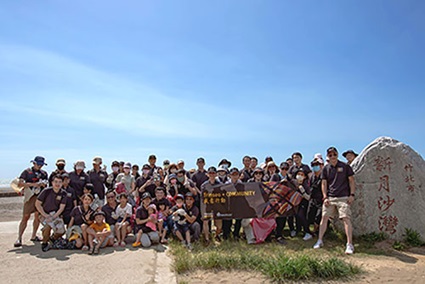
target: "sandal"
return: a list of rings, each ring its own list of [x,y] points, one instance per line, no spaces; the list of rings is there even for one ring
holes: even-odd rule
[[[35,242],[41,242],[41,240],[38,236],[34,236],[36,237],[30,239],[30,241]]]
[[[98,255],[99,253],[99,246],[96,246],[93,251],[93,254]]]
[[[120,244],[121,247],[125,247],[126,245],[126,244],[123,240]]]
[[[139,247],[141,244],[141,242],[135,242],[131,245],[134,247]]]
[[[85,245],[82,247],[82,251],[86,251],[90,249],[89,248],[87,245]]]
[[[91,255],[94,253],[95,247],[93,247],[89,249],[88,254]]]

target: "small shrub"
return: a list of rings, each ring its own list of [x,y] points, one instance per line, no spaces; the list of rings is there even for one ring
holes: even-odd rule
[[[383,241],[387,239],[388,237],[385,233],[381,232],[377,233],[378,232],[373,232],[371,233],[365,234],[360,236],[360,240],[369,243],[374,243]]]
[[[407,228],[405,228],[405,233],[403,234],[404,238],[404,242],[409,246],[414,247],[418,247],[424,245],[424,242],[421,237],[420,233],[415,230]]]
[[[404,244],[401,242],[397,241],[396,240],[392,246],[395,250],[397,250],[401,251],[405,249],[406,248]]]

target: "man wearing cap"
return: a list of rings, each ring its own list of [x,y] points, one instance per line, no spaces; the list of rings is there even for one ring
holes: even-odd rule
[[[200,157],[201,158],[198,158],[196,163],[198,168],[197,167],[197,171],[192,175],[191,179],[195,184],[197,188],[201,188],[202,184],[209,179],[206,173],[205,166],[205,162],[204,158]]]
[[[111,165],[112,173],[109,174],[106,180],[106,185],[109,191],[110,190],[114,190],[115,188],[116,179],[118,175],[120,172],[120,163],[117,161],[113,161]]]
[[[354,160],[358,155],[357,153],[356,153],[352,150],[348,150],[346,151],[342,154],[345,159],[346,157],[347,163],[347,164],[351,166],[351,165]]]
[[[106,180],[108,176],[108,174],[101,168],[102,162],[102,158],[100,157],[94,157],[93,162],[93,169],[90,170],[86,173],[89,175],[91,183],[93,184],[94,188],[92,194],[95,195],[97,194],[98,198],[99,205],[100,207],[104,205],[105,201],[105,190]]]
[[[91,183],[90,177],[84,172],[85,166],[85,162],[81,160],[79,160],[74,163],[74,171],[72,171],[69,175],[70,181],[70,185],[75,191],[76,195],[79,199],[83,194],[83,190],[85,186],[87,183]]]
[[[213,166],[212,166],[208,168],[207,174],[209,179],[201,185],[201,196],[204,191],[210,192],[209,191],[210,189],[222,184],[217,177],[217,169]],[[203,218],[203,230],[205,241],[208,245],[210,241],[209,238],[209,222],[213,216],[202,216]],[[217,228],[216,232],[216,236],[219,241],[219,234],[221,233],[222,229],[222,220],[214,220],[216,228]],[[206,204],[205,214],[209,214],[211,210],[208,204]]]
[[[35,213],[33,224],[33,230],[31,240],[34,241],[39,241],[39,239],[36,235],[40,222],[39,221],[39,215],[36,209],[35,205],[37,197],[40,191],[46,187],[48,182],[48,174],[41,168],[46,165],[44,157],[36,156],[31,162],[33,166],[24,170],[21,174],[19,178],[18,187],[24,187],[24,198],[23,215],[21,220],[19,226],[18,238],[14,245],[16,247],[22,246],[22,237],[27,225],[27,223],[32,213]]]
[[[66,164],[65,159],[61,158],[56,161],[56,165],[57,169],[50,174],[49,179],[49,186],[52,186],[52,181],[54,176],[57,175],[63,175],[61,174],[66,173],[65,166]]]
[[[321,176],[322,180],[322,190],[324,203],[321,224],[320,222],[319,236],[318,240],[314,246],[315,250],[323,246],[323,237],[326,231],[329,218],[338,215],[343,221],[347,238],[346,254],[354,254],[354,248],[352,238],[351,211],[350,206],[354,200],[355,192],[354,172],[350,166],[338,160],[338,150],[334,147],[327,148],[327,156],[330,162],[324,166]]]
[[[185,196],[185,203],[184,208],[187,214],[186,220],[188,221],[189,225],[189,229],[191,234],[191,238],[192,242],[199,240],[201,231],[201,227],[197,220],[200,214],[199,209],[194,203],[195,201],[193,194],[189,191]]]
[[[146,192],[147,192],[152,196],[154,196],[156,187],[154,183],[154,177],[150,175],[151,171],[150,165],[146,164],[145,163],[142,167],[142,175],[136,180],[135,187],[139,197],[142,198],[142,195]]]
[[[41,247],[43,252],[49,250],[49,246],[48,242],[50,238],[51,231],[53,230],[53,239],[55,240],[61,237],[65,232],[64,222],[61,217],[66,205],[67,198],[67,194],[62,188],[62,176],[56,175],[53,179],[52,183],[52,187],[48,187],[41,192],[37,198],[35,205],[41,216],[40,218],[43,222],[44,226],[42,230],[43,232],[43,237]]]
[[[141,205],[137,208],[136,213],[136,232],[138,232],[136,242],[132,245],[135,247],[141,245],[144,247],[150,247],[154,243],[159,243],[159,236],[158,232],[154,231],[145,224],[148,222],[152,222],[156,221],[150,218],[148,211],[148,208],[152,201],[151,196],[147,191],[142,196]]]

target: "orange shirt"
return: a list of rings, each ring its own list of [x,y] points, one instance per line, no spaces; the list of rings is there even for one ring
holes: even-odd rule
[[[108,231],[110,231],[110,227],[107,223],[103,222],[102,224],[94,223],[91,224],[90,227],[91,228],[96,232],[102,232],[105,228]]]

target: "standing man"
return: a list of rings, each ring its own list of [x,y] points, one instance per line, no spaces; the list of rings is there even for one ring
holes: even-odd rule
[[[111,165],[112,173],[108,175],[107,179],[106,180],[106,185],[109,191],[110,190],[114,190],[115,188],[116,179],[118,175],[120,172],[120,163],[117,161],[113,161]]]
[[[327,156],[330,162],[324,166],[321,176],[322,178],[322,190],[324,203],[322,215],[322,219],[320,223],[319,234],[318,240],[314,246],[315,250],[323,246],[323,237],[326,231],[329,218],[335,216],[338,212],[339,218],[343,221],[347,239],[346,254],[354,254],[354,247],[352,241],[352,235],[351,212],[350,206],[354,200],[355,192],[354,172],[350,166],[338,160],[338,150],[334,147],[327,148]]]
[[[153,174],[158,172],[158,169],[161,167],[156,166],[156,163],[157,159],[155,155],[153,154],[151,154],[148,158],[148,162],[151,170],[150,171],[149,175],[152,176]]]
[[[253,156],[252,158],[251,156],[251,161],[250,165],[251,171],[252,172],[256,169],[258,164],[258,160],[257,158]]]
[[[89,176],[90,180],[94,187],[94,189],[92,193],[93,195],[97,194],[99,203],[98,206],[101,207],[105,204],[105,190],[106,180],[108,176],[106,172],[107,171],[102,170],[101,166],[102,164],[102,158],[100,157],[94,157],[92,164],[93,164],[93,169],[89,170],[87,173]]]
[[[191,179],[195,184],[198,189],[200,189],[202,184],[209,179],[204,168],[205,166],[205,162],[204,158],[201,157],[197,159],[197,163],[196,163],[198,167],[197,171],[193,174]]]
[[[56,165],[57,169],[50,174],[49,179],[49,186],[52,186],[52,181],[55,175],[61,175],[65,173],[66,173],[65,166],[66,164],[65,159],[61,158],[56,161]]]
[[[23,215],[19,227],[18,238],[14,244],[15,247],[19,247],[22,246],[22,237],[27,225],[27,223],[32,213],[35,213],[33,224],[33,230],[32,234],[31,241],[39,241],[39,239],[36,235],[40,222],[39,219],[39,214],[36,209],[35,205],[37,197],[40,191],[46,187],[48,182],[47,180],[48,178],[47,172],[41,169],[45,165],[46,165],[44,157],[37,156],[31,161],[33,164],[33,166],[23,171],[20,176],[18,186],[20,187],[24,187],[24,200]]]
[[[61,217],[63,211],[64,211],[67,199],[67,195],[66,191],[62,189],[62,176],[56,175],[53,179],[52,183],[52,187],[48,187],[41,192],[37,198],[35,205],[40,214],[43,221],[43,237],[41,247],[43,252],[44,252],[50,249],[48,242],[50,238],[51,231],[53,230],[53,239],[55,240],[61,237],[65,232],[64,222]]]
[[[252,171],[254,171],[250,168],[251,162],[251,157],[247,156],[244,156],[242,161],[244,166],[244,167],[241,171],[241,176],[240,180],[243,182],[247,182],[251,177],[252,179]]]

